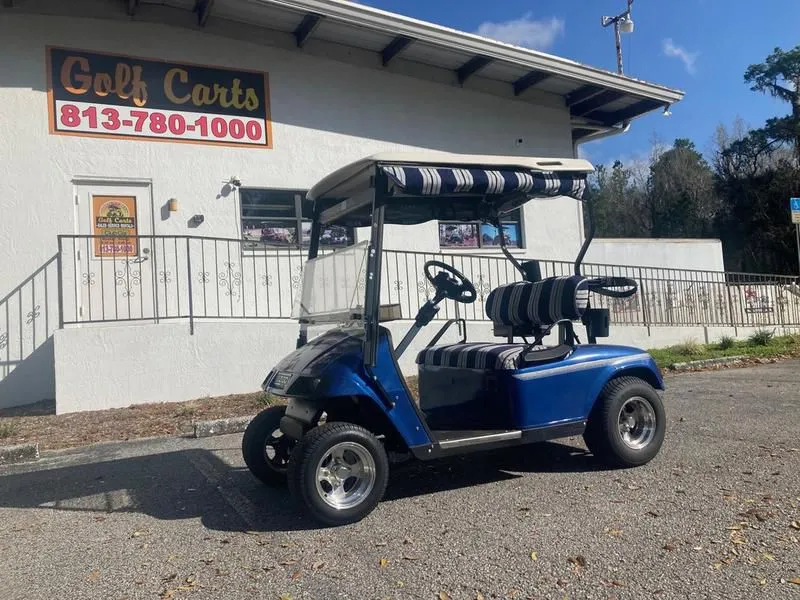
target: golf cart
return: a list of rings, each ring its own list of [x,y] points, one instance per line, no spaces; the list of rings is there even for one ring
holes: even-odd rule
[[[431,342],[418,353],[419,399],[417,404],[397,364],[418,333],[436,317],[442,301],[469,304],[478,299],[474,285],[443,257],[424,263],[424,274],[435,293],[418,310],[410,329],[396,347],[384,322],[401,318],[400,304],[382,304],[383,236],[386,224],[414,225],[432,220],[485,222],[502,231],[500,218],[534,198],[572,196],[580,200],[591,165],[586,160],[460,155],[431,152],[378,154],[341,168],[319,182],[307,194],[313,208],[309,254],[294,311],[301,325],[297,347],[269,372],[262,389],[287,400],[287,405],[269,407],[253,419],[242,438],[243,458],[252,473],[268,485],[288,484],[295,499],[316,519],[331,526],[358,521],[373,510],[386,492],[390,453],[424,460],[581,435],[596,458],[619,468],[644,465],[658,453],[665,433],[665,414],[658,390],[664,387],[658,367],[648,354],[636,348],[596,344],[597,337],[608,337],[609,309],[591,307],[591,294],[625,298],[637,293],[637,282],[626,278],[581,276],[581,263],[592,237],[592,226],[570,276],[542,278],[539,262],[517,260],[499,237],[502,251],[521,279],[495,288],[486,297],[485,314],[491,320],[497,341],[466,342],[466,320],[459,320],[460,343],[436,345],[455,320],[447,320]],[[370,228],[370,240],[329,253],[320,254],[320,233],[333,225]],[[309,340],[309,327],[327,327],[325,332]],[[581,343],[575,324],[583,324],[587,343]],[[552,332],[558,342],[543,344]]]

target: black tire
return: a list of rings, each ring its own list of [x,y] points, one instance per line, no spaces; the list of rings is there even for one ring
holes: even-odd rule
[[[610,380],[604,387],[593,408],[583,437],[590,451],[600,460],[610,466],[626,468],[644,465],[654,458],[659,451],[664,439],[666,426],[666,416],[662,401],[655,389],[643,380],[636,377],[624,376]],[[620,429],[621,426],[630,427],[631,422],[638,424],[629,430],[627,441]],[[630,418],[627,424],[620,423],[622,409]],[[651,423],[643,427],[641,423]]]
[[[245,431],[242,440],[242,454],[245,462],[251,473],[264,483],[273,486],[285,485],[287,480],[287,471],[290,454],[296,443],[281,433],[279,427],[281,418],[285,415],[286,406],[272,406],[262,411],[250,422]],[[271,450],[272,457],[267,453]]]
[[[359,521],[373,511],[384,495],[388,481],[389,464],[386,452],[380,441],[371,433],[361,426],[344,422],[333,422],[322,425],[311,430],[302,438],[293,451],[290,458],[288,470],[289,488],[296,502],[302,504],[312,517],[324,524],[334,526],[343,525]],[[355,444],[359,452],[367,452],[374,465],[374,480],[370,489],[363,491],[363,496],[356,505],[339,508],[330,505],[323,483],[318,489],[317,480],[317,469],[332,448],[345,442]],[[354,479],[355,483],[350,484],[351,490],[361,483],[361,478],[348,478],[341,481],[342,488],[346,489],[348,482]]]

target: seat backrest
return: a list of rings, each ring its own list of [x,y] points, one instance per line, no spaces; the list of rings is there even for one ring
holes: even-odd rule
[[[537,282],[522,281],[498,287],[489,294],[486,303],[486,314],[496,325],[511,326],[543,326],[552,325],[563,320],[575,321],[580,320],[588,305],[589,292],[587,279],[580,276],[565,276],[545,279]]]

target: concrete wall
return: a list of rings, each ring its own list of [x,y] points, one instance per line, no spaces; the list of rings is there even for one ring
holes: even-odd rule
[[[295,346],[298,329],[295,324],[285,321],[268,322],[197,322],[194,335],[189,335],[188,323],[67,328],[55,332],[55,349],[57,409],[59,413],[124,407],[147,402],[173,402],[238,393],[255,392],[273,365]],[[615,326],[609,341],[648,349],[667,346],[692,339],[700,343],[717,341],[723,334],[743,338],[751,334],[756,328],[653,327]],[[405,375],[416,374],[415,357],[439,329],[435,322],[420,333],[399,362]],[[469,341],[493,341],[491,326],[487,323],[468,323]],[[388,323],[394,342],[398,343],[413,322],[407,321]],[[440,342],[451,343],[457,340],[454,328]],[[779,328],[778,334],[790,331]]]
[[[721,241],[716,239],[671,239],[595,238],[592,243],[586,257],[586,262],[607,264],[715,271],[724,271],[724,265]]]
[[[28,15],[15,10],[0,10],[0,165],[3,184],[0,229],[0,377],[4,381],[31,356],[39,366],[46,364],[47,350],[38,351],[57,327],[57,287],[54,280],[32,282],[35,274],[55,267],[56,235],[80,232],[74,200],[76,178],[137,179],[150,182],[154,234],[184,234],[238,238],[239,234],[238,198],[223,185],[234,174],[247,186],[306,189],[333,169],[372,153],[422,148],[471,153],[572,156],[569,114],[558,96],[542,95],[540,104],[499,98],[495,95],[325,59],[310,53],[267,46],[265,32],[242,24],[222,38],[207,32],[144,22]],[[273,150],[49,135],[45,67],[46,44],[269,72],[274,146]],[[528,253],[548,258],[571,258],[580,242],[579,214],[574,201],[540,203],[538,213],[526,212]],[[17,372],[16,383],[0,383],[0,406],[35,401],[53,395],[51,375],[24,377]],[[435,222],[410,229],[389,229],[385,242],[387,248],[439,251]],[[193,214],[205,214],[205,223],[190,230],[187,221]],[[170,197],[179,199],[179,213],[162,210]],[[83,10],[92,3],[82,0],[74,5]]]

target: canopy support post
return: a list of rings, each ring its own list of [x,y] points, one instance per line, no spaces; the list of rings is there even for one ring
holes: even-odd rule
[[[491,223],[497,228],[500,240],[501,249],[504,255],[512,264],[523,276],[525,279],[525,271],[517,259],[511,254],[506,245],[505,237],[499,217],[496,217]]]
[[[590,199],[584,199],[584,205],[586,210],[588,225],[587,235],[581,247],[575,262],[574,271],[576,275],[581,276],[581,265],[595,234],[595,225],[593,205]]]
[[[316,205],[314,209],[314,214],[310,236],[310,242],[308,256],[308,260],[315,259],[318,254],[321,230],[320,213]],[[296,347],[299,348],[305,345],[308,340],[308,323],[301,323],[298,337]],[[303,294],[302,283],[297,293]]]
[[[365,320],[365,335],[364,358],[365,366],[369,368],[374,367],[377,363],[377,352],[379,340],[379,316],[382,261],[385,200],[388,189],[388,179],[381,169],[377,168],[375,174],[370,247],[368,251],[364,314]]]

